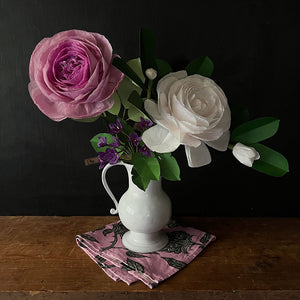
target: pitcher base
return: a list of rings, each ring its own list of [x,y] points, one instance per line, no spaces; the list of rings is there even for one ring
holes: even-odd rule
[[[131,251],[143,253],[152,252],[160,250],[165,246],[166,246],[168,242],[168,238],[166,234],[164,232],[158,231],[160,232],[150,233],[139,233],[131,231],[127,231],[123,236],[122,241],[124,246]]]

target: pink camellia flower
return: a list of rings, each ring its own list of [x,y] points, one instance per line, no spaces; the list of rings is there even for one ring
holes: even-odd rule
[[[39,42],[32,54],[29,68],[30,82],[28,86],[29,92],[34,102],[43,113],[55,121],[60,121],[66,118],[81,119],[95,117],[101,114],[112,107],[113,103],[112,96],[123,78],[123,74],[111,64],[114,57],[110,43],[104,36],[97,33],[91,33],[79,30],[70,30],[55,34],[53,37],[45,38]]]

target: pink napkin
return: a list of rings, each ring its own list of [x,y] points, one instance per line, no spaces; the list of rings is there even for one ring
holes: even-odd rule
[[[116,281],[122,280],[129,285],[139,280],[146,284],[151,289],[183,268],[189,263],[211,242],[215,240],[215,236],[194,228],[181,226],[172,221],[163,229],[167,234],[170,242],[162,249],[156,252],[144,253],[139,253],[131,251],[124,247],[121,239],[123,235],[128,230],[120,221],[115,223],[109,224],[101,228],[76,236],[76,241],[79,247],[94,261],[101,267],[106,274]]]

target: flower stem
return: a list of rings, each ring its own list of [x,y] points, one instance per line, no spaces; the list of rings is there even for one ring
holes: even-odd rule
[[[227,148],[231,150],[233,150],[234,145],[232,144],[228,144],[228,147]]]
[[[151,98],[151,92],[153,81],[154,80],[149,80],[147,92],[147,97],[148,99]]]

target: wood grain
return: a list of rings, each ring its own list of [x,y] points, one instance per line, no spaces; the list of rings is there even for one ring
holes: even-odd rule
[[[66,217],[12,216],[8,217],[0,216],[0,299],[20,299],[14,297],[21,297],[31,299],[56,299],[75,299],[79,297],[91,299],[118,299],[135,293],[134,299],[148,299],[146,295],[164,296],[164,299],[181,299],[187,295],[192,299],[233,299],[232,297],[239,299],[283,299],[283,296],[300,299],[300,219],[296,218],[197,218],[193,217],[177,218],[180,222],[215,234],[218,238],[206,250],[184,269],[152,290],[139,282],[129,286],[122,282],[115,282],[106,275],[75,243],[75,235],[95,229],[117,220],[117,217]]]

